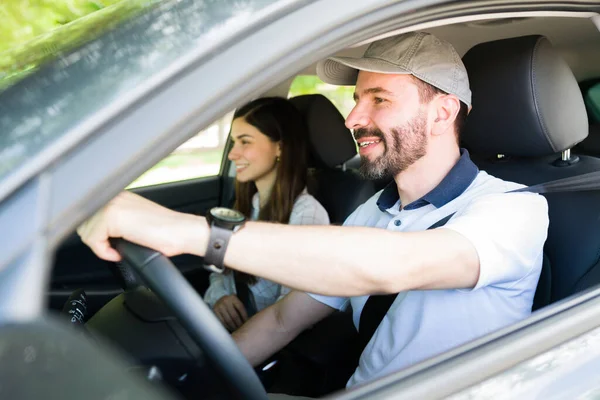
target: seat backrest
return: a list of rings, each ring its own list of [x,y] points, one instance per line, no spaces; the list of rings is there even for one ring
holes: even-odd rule
[[[480,44],[468,51],[463,60],[469,74],[474,106],[466,125],[462,140],[480,168],[499,178],[530,185],[600,170],[600,159],[587,156],[569,156],[565,151],[585,139],[588,133],[588,121],[581,93],[571,70],[544,36],[526,36]],[[550,221],[545,250],[547,258],[534,302],[534,309],[600,283],[600,191],[547,194]]]
[[[308,190],[323,206],[327,210],[332,224],[341,224],[359,205],[363,203],[375,193],[374,183],[361,178],[356,170],[344,169],[344,163],[356,155],[357,151],[351,132],[346,128],[343,117],[334,105],[325,97],[319,94],[297,96],[290,99],[303,115],[308,128],[310,149],[309,164],[310,168]]]

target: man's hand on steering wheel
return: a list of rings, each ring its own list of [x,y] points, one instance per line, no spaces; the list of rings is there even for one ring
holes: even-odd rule
[[[217,317],[230,332],[233,332],[243,325],[248,319],[247,313],[243,304],[239,298],[235,295],[228,295],[220,298],[214,305],[213,310]]]
[[[191,248],[204,248],[206,239],[201,233],[201,227],[205,225],[208,231],[208,225],[202,223],[203,217],[177,212],[159,205],[133,193],[125,191],[119,194],[91,218],[82,224],[77,230],[83,242],[91,248],[98,257],[108,261],[121,261],[121,256],[110,246],[109,237],[124,238],[140,245],[154,249],[169,257],[187,252]]]
[[[209,308],[198,295],[196,291],[167,257],[185,253],[193,254],[195,249],[205,249],[208,241],[208,225],[203,217],[175,212],[129,192],[122,192],[91,218],[82,224],[77,230],[84,243],[90,247],[98,257],[108,261],[120,261],[123,257],[132,267],[153,292],[157,294],[174,313],[192,338],[221,373],[231,383],[231,388],[239,398],[262,400],[268,399],[265,390],[254,370],[231,337]],[[122,238],[126,240],[116,240],[117,250],[111,246],[109,238]]]

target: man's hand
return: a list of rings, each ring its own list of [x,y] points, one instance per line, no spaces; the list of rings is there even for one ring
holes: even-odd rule
[[[109,245],[109,237],[122,238],[130,241],[156,250],[168,257],[184,253],[191,248],[205,248],[206,238],[208,227],[201,217],[176,212],[161,206],[131,192],[122,192],[91,218],[82,224],[77,230],[83,242],[91,248],[97,256],[108,261],[119,261],[122,257]]]
[[[236,330],[246,322],[248,318],[244,305],[238,297],[234,295],[227,295],[218,300],[214,305],[213,310],[218,318],[229,331],[232,332]]]

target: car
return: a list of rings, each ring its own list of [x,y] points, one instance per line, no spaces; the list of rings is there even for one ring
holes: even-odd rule
[[[0,93],[0,367],[0,394],[6,398],[266,398],[266,390],[275,387],[294,393],[311,390],[310,394],[343,399],[591,397],[600,394],[600,257],[599,190],[547,194],[551,217],[545,262],[531,317],[418,364],[344,392],[344,375],[353,368],[348,355],[332,342],[352,339],[344,313],[306,333],[298,342],[254,371],[200,298],[208,282],[200,258],[183,255],[170,260],[148,249],[123,242],[115,243],[127,261],[120,265],[98,260],[76,235],[75,228],[125,188],[173,209],[203,215],[210,207],[232,204],[234,171],[227,159],[227,118],[236,107],[253,98],[270,95],[288,96],[296,76],[314,76],[316,62],[334,54],[360,54],[369,42],[398,33],[425,30],[454,44],[470,73],[474,107],[462,139],[479,167],[497,176],[529,185],[600,171],[600,155],[585,146],[588,134],[598,123],[600,71],[600,5],[593,1],[507,1],[374,0],[366,2],[331,0],[222,0],[216,1],[170,0],[150,3],[125,18],[90,33],[90,40],[54,50],[51,56],[21,65],[23,71],[3,75],[11,78]],[[333,223],[341,223],[351,210],[386,184],[361,180],[356,173],[356,150],[343,126],[344,105],[318,94],[329,89],[318,83],[312,93],[292,96],[311,125],[313,193],[325,205]],[[176,150],[179,158],[191,148],[211,149],[212,168],[200,168],[207,176],[148,185],[148,170],[163,179],[155,166]],[[87,297],[85,325],[62,309],[82,287]]]

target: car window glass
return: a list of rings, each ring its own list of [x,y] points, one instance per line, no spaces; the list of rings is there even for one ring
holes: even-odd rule
[[[218,175],[221,162],[225,152],[225,146],[230,129],[233,113],[232,111],[191,138],[129,185],[128,188],[133,188],[167,183]]]
[[[146,8],[154,4],[158,0],[105,0],[101,1],[83,0],[73,1],[63,0],[28,2],[14,1],[4,2],[0,7],[0,16],[2,23],[0,27],[0,90],[11,85],[68,51],[90,41],[136,15]]]
[[[600,122],[600,83],[598,83],[589,88],[584,97],[585,102],[588,112],[590,120],[597,123]]]
[[[289,92],[288,97],[293,97],[308,94],[321,94],[328,98],[338,109],[342,115],[346,118],[354,106],[353,94],[354,92],[354,86],[339,86],[327,84],[314,75],[300,75],[295,78],[291,85]]]
[[[216,50],[230,39],[257,24],[270,13],[279,12],[278,4],[285,0],[225,0],[205,2],[196,1],[164,0],[153,2],[154,6],[105,31],[89,42],[65,52],[59,52],[41,68],[0,90],[0,160],[0,180],[19,169],[25,169],[41,151],[52,154],[51,145],[59,148],[71,142],[65,138],[66,144],[58,141],[71,132],[70,137],[87,134],[97,121],[114,111],[115,102],[121,107],[129,101],[138,101],[136,94],[143,88],[148,88],[162,72],[193,53],[197,57]],[[0,71],[0,80],[8,75]]]

